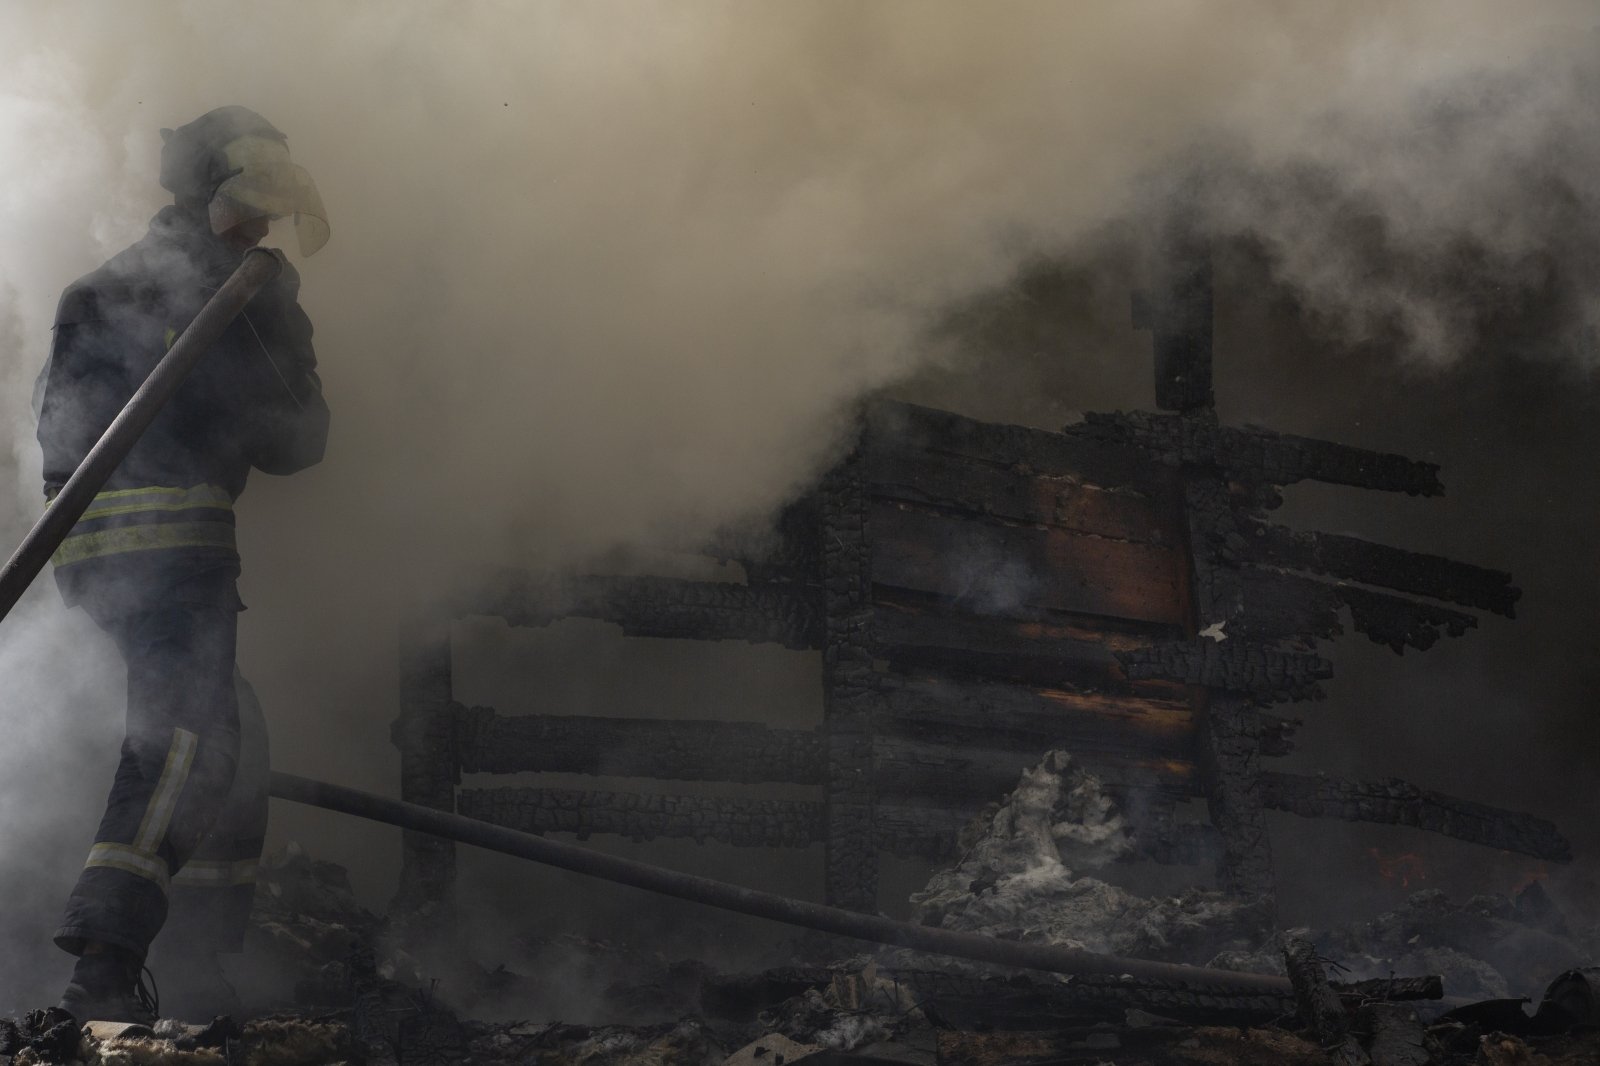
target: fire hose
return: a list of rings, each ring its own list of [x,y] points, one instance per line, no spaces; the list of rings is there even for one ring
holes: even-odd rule
[[[246,253],[241,263],[182,332],[98,440],[0,571],[0,620],[4,619],[181,383],[260,288],[280,274],[283,263],[278,252],[254,248]]]
[[[1065,974],[1127,976],[1138,981],[1181,983],[1189,987],[1258,994],[1292,994],[1287,978],[1107,955],[1054,945],[999,939],[977,934],[920,925],[791,898],[602,853],[436,809],[275,771],[271,774],[270,793],[274,797],[400,827],[664,895],[823,932],[905,948],[1016,967]]]
[[[450,813],[275,771],[270,786],[272,796],[467,844],[661,894],[841,936],[1002,965],[1067,974],[1126,975],[1135,980],[1181,983],[1192,987],[1252,993],[1287,994],[1293,990],[1285,978],[1097,954],[1059,946],[1007,940],[919,925],[799,900],[605,854]],[[254,248],[195,317],[124,406],[0,571],[0,621],[5,618],[111,476],[192,369],[254,295],[283,269],[278,253]]]

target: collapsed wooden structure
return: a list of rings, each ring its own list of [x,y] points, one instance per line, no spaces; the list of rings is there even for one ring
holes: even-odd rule
[[[939,861],[955,855],[958,829],[981,806],[1002,796],[1045,750],[1063,747],[1098,773],[1136,823],[1138,855],[1161,862],[1215,862],[1223,887],[1271,903],[1274,883],[1266,811],[1405,825],[1552,861],[1570,858],[1570,847],[1549,822],[1420,789],[1401,781],[1358,781],[1271,771],[1266,761],[1292,750],[1296,721],[1272,712],[1273,704],[1315,699],[1332,669],[1316,643],[1351,626],[1394,649],[1423,648],[1475,626],[1474,609],[1510,616],[1519,593],[1506,574],[1345,536],[1288,529],[1267,519],[1283,486],[1308,479],[1382,491],[1439,495],[1436,466],[1323,441],[1218,424],[1210,401],[1210,275],[1203,263],[1178,274],[1157,299],[1136,301],[1137,320],[1155,334],[1159,413],[1095,415],[1058,433],[975,421],[951,413],[880,400],[867,405],[851,452],[780,519],[778,543],[755,551],[728,543],[707,553],[742,563],[743,582],[596,576],[554,583],[505,574],[477,594],[408,623],[402,638],[402,708],[392,734],[401,754],[403,799],[534,832],[606,833],[776,847],[824,845],[828,903],[875,912],[881,853]],[[449,624],[466,615],[495,615],[516,626],[543,626],[565,616],[604,619],[631,636],[753,641],[822,652],[823,724],[817,729],[777,729],[756,722],[670,721],[543,714],[510,717],[453,701]],[[448,900],[455,870],[452,845],[417,835],[406,838],[401,906]],[[653,781],[626,788],[459,788],[462,773],[572,772]],[[673,795],[668,780],[814,785],[808,801]],[[1184,820],[1188,800],[1204,799],[1207,821]]]

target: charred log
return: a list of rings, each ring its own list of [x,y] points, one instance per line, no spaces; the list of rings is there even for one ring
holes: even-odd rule
[[[1213,468],[1229,479],[1247,483],[1286,485],[1307,480],[1433,497],[1443,493],[1436,464],[1415,461],[1405,457],[1261,429],[1222,426],[1210,420],[1144,412],[1119,412],[1087,415],[1084,423],[1064,427],[1063,433],[1076,440],[1137,447],[1171,465]]]
[[[452,696],[450,629],[447,622],[430,623],[413,616],[402,624],[400,656],[400,714],[391,726],[391,738],[400,754],[400,794],[405,801],[445,811],[455,811],[455,790],[458,780]],[[408,830],[402,837],[403,856],[400,883],[393,907],[400,913],[418,913],[431,904],[448,905],[454,894],[455,846],[450,841]]]
[[[1243,554],[1251,561],[1291,569],[1302,570],[1443,600],[1511,617],[1522,591],[1511,585],[1511,575],[1427,554],[1412,552],[1337,534],[1296,531],[1283,526],[1251,520],[1245,524]]]
[[[1410,826],[1498,849],[1565,863],[1573,858],[1570,844],[1551,822],[1531,815],[1508,811],[1422,789],[1401,780],[1363,781],[1268,772],[1262,774],[1262,791],[1267,806],[1307,817],[1332,817],[1346,820]]]
[[[981,422],[944,411],[904,403],[878,402],[867,407],[862,444],[863,452],[930,453],[976,459],[1000,467],[1033,474],[1075,477],[1095,486],[1132,491],[1158,499],[1171,478],[1148,455],[1119,443],[1005,424]]]
[[[1313,654],[1283,651],[1271,646],[1232,639],[1219,642],[1204,638],[1192,641],[1172,642],[1116,654],[1130,680],[1156,679],[1201,686],[1249,696],[1265,702],[1285,700],[1313,700],[1323,698],[1317,682],[1332,677],[1331,663]]]
[[[752,643],[773,643],[799,650],[821,647],[821,610],[814,591],[803,587],[693,581],[656,577],[584,577],[558,582],[541,582],[521,573],[502,576],[486,592],[454,604],[456,616],[475,614],[499,617],[516,626],[541,627],[564,617],[592,618],[617,624],[630,636],[746,641]]]
[[[754,722],[637,719],[589,716],[500,716],[491,708],[452,705],[457,723],[456,740],[463,772],[506,773],[544,771],[689,780],[818,783],[822,780],[822,740],[815,730],[774,729]]]
[[[826,774],[825,818],[826,822],[825,890],[829,904],[863,912],[877,911],[877,851],[873,826],[874,776],[872,722],[881,702],[873,659],[871,582],[872,540],[860,453],[850,456],[829,475],[821,489],[822,572],[825,612],[823,683]]]

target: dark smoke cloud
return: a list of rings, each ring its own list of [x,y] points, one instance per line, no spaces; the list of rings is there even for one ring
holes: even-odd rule
[[[1548,812],[1578,755],[1570,744],[1593,650],[1572,635],[1594,581],[1580,456],[1592,453],[1593,211],[1593,11],[1586,3],[1547,3],[1530,12],[1484,3],[924,5],[293,4],[11,5],[0,18],[0,142],[10,166],[0,196],[0,402],[6,434],[0,528],[13,544],[39,505],[28,402],[59,289],[138,236],[157,206],[155,130],[236,101],[266,113],[317,178],[332,213],[333,243],[302,269],[335,422],[326,464],[291,480],[257,479],[239,507],[246,576],[241,658],[274,719],[277,765],[392,791],[395,619],[404,600],[464,561],[579,568],[649,547],[687,547],[723,521],[766,514],[828,461],[851,401],[880,387],[986,417],[1057,426],[1077,410],[1149,406],[1148,352],[1125,322],[1127,291],[1147,269],[1152,236],[1177,212],[1226,249],[1218,386],[1225,416],[1440,458],[1455,494],[1435,512],[1307,503],[1305,515],[1514,570],[1529,589],[1524,619],[1462,640],[1483,657],[1445,661],[1539,723],[1528,795]],[[83,853],[112,753],[121,677],[109,647],[42,588],[0,631],[8,738],[0,750],[0,880],[27,902],[3,919],[20,958],[43,958],[52,909]],[[340,858],[362,853],[362,889],[380,899],[395,868],[388,835],[280,809],[276,827]],[[1351,691],[1351,728],[1317,726],[1336,742],[1400,717],[1394,692]],[[1459,729],[1433,763],[1442,773],[1487,752]],[[0,989],[33,995],[55,976],[0,975]],[[1394,750],[1441,751],[1421,723]],[[1534,534],[1572,546],[1570,553],[1535,550]],[[598,644],[563,665],[606,662]],[[1486,771],[1456,790],[1482,794]]]

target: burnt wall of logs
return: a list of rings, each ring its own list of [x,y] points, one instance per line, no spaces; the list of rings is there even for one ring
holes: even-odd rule
[[[1049,749],[1062,747],[1100,776],[1133,819],[1136,857],[1163,862],[1216,862],[1220,884],[1271,905],[1274,890],[1267,811],[1402,825],[1554,861],[1571,852],[1552,824],[1397,782],[1364,782],[1272,772],[1269,760],[1291,752],[1298,720],[1272,711],[1277,703],[1312,704],[1332,670],[1318,643],[1349,628],[1402,652],[1467,632],[1481,610],[1511,617],[1519,593],[1507,574],[1341,535],[1289,529],[1268,520],[1284,486],[1307,479],[1427,497],[1442,492],[1436,466],[1319,440],[1220,425],[1210,407],[1209,344],[1194,340],[1203,277],[1174,287],[1176,304],[1145,301],[1142,319],[1155,331],[1167,412],[1095,415],[1057,432],[980,422],[947,412],[879,400],[864,409],[855,448],[757,544],[721,537],[707,554],[741,564],[743,582],[595,576],[549,582],[504,572],[408,625],[402,641],[402,711],[392,733],[401,753],[403,798],[534,832],[660,837],[764,847],[823,845],[828,902],[875,911],[880,853],[938,861],[955,856],[959,829]],[[535,627],[572,616],[604,620],[633,636],[745,641],[820,652],[824,704],[817,729],[773,729],[754,721],[671,721],[549,714],[508,717],[452,699],[449,620],[481,614]],[[412,908],[448,899],[454,853],[436,841],[407,838],[400,902]],[[460,788],[461,773],[586,773],[629,784],[591,790],[529,787]],[[791,800],[674,794],[670,781],[808,785],[812,799]],[[1185,820],[1193,800],[1203,801],[1206,821]]]

